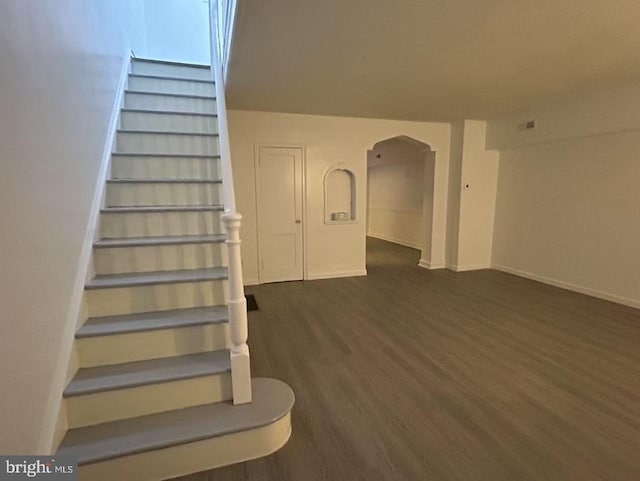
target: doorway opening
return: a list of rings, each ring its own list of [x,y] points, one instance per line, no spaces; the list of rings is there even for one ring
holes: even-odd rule
[[[435,153],[428,144],[407,136],[399,136],[377,142],[367,153],[367,213],[366,220],[367,250],[367,269],[381,263],[399,262],[418,266],[420,259],[429,259],[432,246],[434,191]]]

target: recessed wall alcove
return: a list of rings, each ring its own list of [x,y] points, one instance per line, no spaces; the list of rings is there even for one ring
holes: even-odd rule
[[[356,181],[354,172],[339,166],[328,170],[324,178],[324,192],[325,224],[337,224],[354,223],[357,221],[356,216]]]

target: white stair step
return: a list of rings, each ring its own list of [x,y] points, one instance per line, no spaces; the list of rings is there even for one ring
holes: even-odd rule
[[[296,399],[290,387],[278,380],[257,377],[253,382],[253,403],[235,406],[227,402],[217,403],[177,410],[77,429],[69,430],[57,452],[57,456],[69,456],[78,460],[80,479],[99,481],[116,478],[120,481],[162,479],[218,467],[270,454],[285,444],[291,434],[290,413]]]
[[[185,156],[165,155],[129,154],[113,153],[112,157],[111,176],[115,179],[152,179],[156,178],[187,179],[197,178],[214,180],[221,177],[219,156]]]
[[[131,130],[147,130],[177,132],[216,133],[218,132],[217,114],[211,114],[148,110],[138,109],[121,109],[120,120],[122,129]]]
[[[221,181],[217,180],[185,179],[178,180],[174,179],[147,179],[143,180],[131,179],[113,179],[107,181],[106,198],[105,202],[108,207],[127,206],[150,206],[157,205],[164,206],[173,205],[178,206],[220,204],[223,199]]]
[[[70,428],[74,428],[141,416],[183,408],[230,400],[232,396],[230,372],[230,359],[228,350],[219,350],[179,356],[80,369],[65,389],[64,394]]]
[[[124,238],[152,236],[212,235],[224,233],[224,229],[222,225],[221,218],[224,208],[218,205],[209,206],[182,206],[122,207],[105,208],[101,211],[100,220],[100,236],[106,238]]]
[[[230,359],[228,350],[217,351],[160,359],[156,359],[108,366],[80,369],[68,385],[64,392],[64,397],[78,396],[120,389],[137,387],[152,384],[215,374],[226,372],[230,370]]]
[[[132,317],[137,314],[100,317],[90,318],[99,320],[106,319],[101,325],[89,324],[77,332],[75,341],[80,367],[84,368],[119,364],[138,361],[165,358],[231,348],[229,325],[226,320],[194,315],[191,319],[185,319],[181,314],[176,317],[166,318],[151,318],[132,321],[110,322],[109,319]],[[105,313],[114,313],[114,305],[107,305]],[[87,332],[83,329],[94,335],[78,337],[80,332]],[[177,309],[170,312],[188,311],[192,309]],[[108,293],[115,291],[111,289],[102,291]],[[168,287],[185,286],[185,283]],[[216,301],[224,303],[224,298]],[[207,288],[214,288],[210,284]],[[101,291],[90,291],[94,293]]]
[[[218,134],[213,134],[170,132],[142,131],[128,130],[117,130],[116,146],[117,152],[124,153],[165,154],[178,155],[191,155],[191,154],[212,156],[219,155],[219,151]]]
[[[128,80],[128,88],[131,90],[152,92],[159,93],[170,93],[192,95],[215,96],[215,85],[213,80],[186,79],[182,78],[152,75],[130,74]]]
[[[125,95],[124,105],[126,109],[137,109],[163,111],[216,114],[216,98],[209,96],[201,96],[178,94],[162,94],[149,92],[126,90]]]
[[[130,213],[152,213],[175,212],[222,212],[224,209],[223,205],[204,205],[182,206],[132,206],[110,207],[102,209],[100,213],[107,214]]]
[[[97,276],[86,284],[85,289],[87,290],[147,286],[164,284],[190,283],[194,282],[226,280],[228,275],[226,267],[217,267],[213,268],[194,269],[171,271],[164,271],[109,275]]]
[[[94,268],[96,275],[159,271],[171,271],[187,269],[209,268],[228,264],[228,255],[226,246],[222,243],[184,242],[180,243],[148,243],[125,247],[121,245],[117,247],[105,248],[96,248],[93,253]],[[203,238],[208,236],[197,236],[197,238]],[[194,236],[181,236],[183,238]]]
[[[210,68],[208,65],[189,64],[185,63],[163,61],[147,59],[136,58],[132,59],[131,68],[133,74],[152,75],[188,79],[210,80],[212,78]]]
[[[200,307],[196,308],[162,311],[154,311],[127,315],[90,318],[80,328],[76,333],[76,339],[99,337],[159,330],[221,323],[228,322],[228,306],[223,306]]]
[[[104,238],[99,240],[94,243],[94,248],[98,249],[140,247],[149,246],[179,245],[186,244],[200,244],[221,243],[226,241],[226,235],[222,234],[214,235],[197,235],[175,236],[142,237],[134,238]]]

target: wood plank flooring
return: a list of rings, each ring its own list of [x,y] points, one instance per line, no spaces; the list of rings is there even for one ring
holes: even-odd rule
[[[270,457],[180,478],[184,481],[371,481],[384,480],[537,481],[640,480],[640,311],[491,270],[458,273],[417,268],[418,251],[368,238],[368,277],[273,284],[251,288],[261,309],[250,314],[250,341],[254,376],[272,376],[290,383],[296,394],[292,438],[284,448]]]

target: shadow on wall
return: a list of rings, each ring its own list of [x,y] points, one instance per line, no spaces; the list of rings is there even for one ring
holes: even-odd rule
[[[434,179],[435,153],[428,144],[406,136],[399,136],[377,142],[367,153],[367,236],[381,239],[422,250],[422,259],[430,260],[433,230]]]

